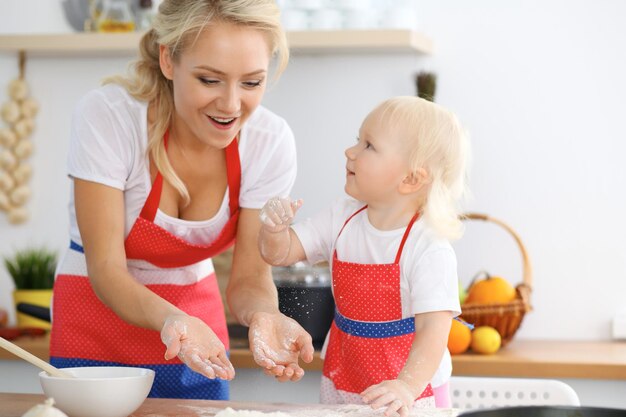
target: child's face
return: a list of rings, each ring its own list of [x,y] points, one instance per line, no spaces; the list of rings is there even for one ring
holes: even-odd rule
[[[409,155],[402,145],[398,130],[389,127],[383,122],[375,111],[368,116],[363,123],[359,132],[358,142],[353,146],[346,149],[345,154],[347,159],[346,168],[346,179],[345,192],[354,198],[369,204],[392,204],[399,197],[398,188],[409,172]]]

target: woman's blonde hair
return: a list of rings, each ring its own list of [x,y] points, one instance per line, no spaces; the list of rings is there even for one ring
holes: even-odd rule
[[[106,79],[103,83],[116,83],[122,85],[134,98],[155,104],[155,124],[148,139],[148,151],[161,174],[178,190],[187,204],[191,200],[184,184],[176,174],[168,160],[162,138],[170,123],[174,112],[173,89],[172,82],[162,75],[159,62],[159,46],[163,45],[168,47],[173,61],[177,62],[183,52],[194,44],[203,29],[213,22],[222,22],[245,26],[262,32],[267,36],[272,56],[275,57],[275,79],[279,76],[286,67],[289,59],[289,51],[285,34],[280,22],[280,10],[274,0],[163,0],[155,17],[151,29],[141,39],[138,59],[132,63],[130,74],[126,76],[116,76]]]
[[[421,98],[409,96],[400,96],[382,102],[372,113],[378,114],[383,125],[390,126],[390,134],[398,135],[405,145],[409,156],[410,171],[416,172],[421,168],[427,172],[431,182],[422,214],[424,219],[438,235],[450,239],[460,238],[463,232],[463,224],[459,217],[460,211],[460,203],[467,194],[467,171],[470,153],[469,141],[456,116],[450,111],[441,106]]]

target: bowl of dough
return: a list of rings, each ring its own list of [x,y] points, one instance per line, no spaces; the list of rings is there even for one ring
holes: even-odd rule
[[[40,372],[39,377],[41,385],[46,396],[54,399],[55,407],[72,417],[125,417],[131,414],[140,407],[150,392],[155,376],[155,371],[149,369],[134,367],[95,366],[89,367],[65,368],[62,370],[73,376],[72,378],[54,377],[45,372]]]

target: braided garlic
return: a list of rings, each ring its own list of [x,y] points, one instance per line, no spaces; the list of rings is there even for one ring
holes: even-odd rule
[[[31,189],[27,184],[32,175],[32,166],[24,161],[32,155],[34,148],[33,142],[29,138],[35,127],[34,119],[39,109],[39,105],[33,98],[29,97],[29,88],[24,78],[25,54],[20,51],[20,77],[10,82],[7,89],[9,100],[0,107],[0,116],[6,125],[5,127],[0,127],[0,210],[6,213],[9,223],[18,224],[25,222],[30,216],[25,206],[31,195]]]

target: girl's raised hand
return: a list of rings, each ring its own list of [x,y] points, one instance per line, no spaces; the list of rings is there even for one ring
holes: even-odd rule
[[[232,380],[235,375],[235,370],[228,358],[223,344],[210,327],[198,318],[181,314],[176,314],[167,317],[161,331],[161,340],[166,346],[165,359],[169,360],[177,356],[183,362],[194,371],[199,373],[210,379],[220,378],[226,380]]]
[[[264,228],[269,231],[275,233],[285,230],[290,226],[294,219],[297,210],[302,206],[302,199],[292,200],[288,197],[274,197],[267,201],[260,212],[260,220]]]

